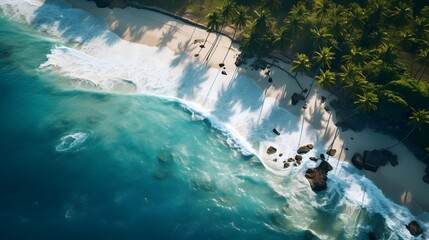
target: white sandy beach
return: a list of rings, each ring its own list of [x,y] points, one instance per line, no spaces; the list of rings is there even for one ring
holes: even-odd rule
[[[274,67],[270,69],[270,76],[266,76],[264,71],[252,71],[249,66],[234,67],[235,57],[240,53],[236,44],[229,50],[230,38],[221,36],[212,55],[206,63],[206,55],[217,35],[211,33],[204,49],[198,47],[208,34],[205,30],[185,24],[161,14],[132,8],[120,9],[99,9],[91,2],[76,0],[67,0],[73,7],[82,9],[105,20],[110,30],[125,40],[136,43],[159,48],[167,47],[175,53],[176,59],[156,59],[168,61],[184,69],[188,66],[198,64],[204,67],[210,67],[215,76],[207,77],[201,82],[194,86],[190,83],[184,86],[193,90],[177,96],[201,106],[219,119],[228,123],[244,138],[251,143],[266,166],[276,172],[285,172],[282,161],[294,156],[298,145],[319,143],[325,150],[331,145],[336,131],[336,117],[334,113],[331,117],[324,109],[325,105],[321,101],[321,96],[329,96],[328,92],[314,86],[307,101],[307,110],[302,109],[304,101],[295,106],[291,105],[290,98],[294,92],[300,93],[300,89],[292,78],[282,71]],[[395,167],[388,165],[379,169],[376,173],[364,171],[365,176],[372,180],[382,191],[388,197],[398,204],[407,206],[416,217],[429,211],[429,185],[420,180],[424,174],[425,165],[417,159],[402,143],[390,151],[398,155],[399,165]],[[383,148],[394,144],[397,140],[366,128],[364,131],[356,133],[351,130],[340,132],[333,146],[337,151],[335,158],[339,159],[337,172],[341,171],[341,164],[350,160],[354,153]],[[249,90],[235,79],[240,75],[251,76],[260,88],[262,95],[257,93],[251,103],[235,101],[234,94]],[[270,146],[274,146],[284,155],[274,162],[273,157],[266,154],[266,149]],[[298,122],[281,122],[283,114],[294,114]],[[304,88],[308,88],[313,81],[307,77],[298,77]],[[219,102],[229,101],[229,109],[218,111]],[[277,136],[272,133],[273,128],[279,129],[281,135]],[[225,69],[219,69],[218,63],[225,63]],[[226,70],[227,76],[220,74],[222,70]],[[269,77],[273,79],[272,83],[267,82]],[[228,90],[239,86],[242,89]],[[206,70],[200,74],[208,74]],[[302,136],[299,132],[303,127]],[[166,56],[160,53],[160,58]],[[290,69],[285,64],[284,69]],[[256,139],[255,136],[264,136]],[[230,113],[226,117],[225,112]],[[195,54],[199,54],[196,59]]]

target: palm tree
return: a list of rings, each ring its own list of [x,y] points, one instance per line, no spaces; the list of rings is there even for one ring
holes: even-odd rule
[[[414,34],[410,31],[406,30],[407,31],[403,31],[399,32],[399,44],[402,50],[406,51],[410,51],[416,44],[417,42]]]
[[[283,27],[275,34],[275,38],[273,43],[276,48],[277,49],[283,51],[287,50],[292,44],[292,42],[290,38],[289,30],[285,27]]]
[[[414,78],[417,79],[418,74],[423,68],[423,71],[420,76],[418,80],[418,82],[420,82],[425,73],[429,66],[429,50],[419,50],[419,53],[415,61],[420,64],[420,66],[415,75]]]
[[[380,24],[383,24],[385,19],[388,15],[388,10],[389,12],[388,6],[388,2],[387,2],[383,0],[371,0],[368,5],[369,11],[368,23],[373,26],[376,26]]]
[[[281,10],[282,5],[282,1],[280,0],[263,0],[262,4],[263,8],[269,9],[274,12],[275,11],[279,10],[280,8]]]
[[[425,109],[422,109],[416,110],[413,108],[411,108],[412,112],[411,111],[411,115],[409,118],[409,124],[411,124],[413,126],[410,131],[406,134],[406,136],[395,144],[389,147],[385,148],[386,149],[390,149],[397,146],[398,145],[407,139],[416,128],[418,128],[420,130],[422,126],[427,125],[429,124],[429,111]]]
[[[347,16],[347,21],[349,29],[352,33],[356,31],[354,30],[362,30],[362,29],[364,26],[366,18],[366,13],[357,3],[353,3],[349,6],[348,10],[349,9]]]
[[[366,42],[372,46],[377,47],[381,45],[386,43],[389,39],[389,35],[388,32],[380,28],[378,28],[376,29],[370,33],[369,34],[365,39],[368,41]]]
[[[417,39],[421,40],[425,40],[429,34],[429,22],[425,19],[420,17],[416,17],[414,21],[414,27],[413,27],[416,38]]]
[[[221,20],[221,16],[219,12],[217,11],[213,11],[207,15],[208,22],[207,24],[207,28],[208,34],[204,42],[203,46],[205,45],[210,34],[210,33],[214,31],[215,32],[219,31]],[[215,43],[216,45],[217,38],[217,36],[215,40],[212,44],[209,51],[208,51],[206,60],[210,59],[209,58],[210,53],[214,47]],[[199,52],[201,52],[202,48],[201,48]],[[200,53],[196,54],[199,55],[199,54]]]
[[[382,44],[377,50],[380,59],[389,64],[394,64],[396,60],[398,57],[398,52],[396,46],[393,44]]]
[[[204,46],[210,33],[214,31],[218,31],[220,27],[220,16],[219,12],[215,11],[213,11],[207,15],[208,22],[207,24],[207,28],[208,34],[205,40],[204,44]]]
[[[369,84],[365,77],[362,73],[361,70],[352,65],[341,66],[342,71],[338,74],[340,78],[338,79],[340,80],[342,84],[342,88],[341,89],[346,95],[348,97],[352,99],[355,99],[356,95],[365,92],[366,89]]]
[[[317,64],[319,65],[317,73],[318,72],[326,67],[329,69],[331,68],[331,61],[335,60],[334,59],[334,54],[331,50],[331,47],[324,47],[315,52],[315,56],[312,58],[315,60],[315,64]]]
[[[362,48],[358,47],[359,48],[353,47],[350,51],[350,53],[345,55],[344,55],[342,60],[348,65],[352,64],[358,67],[360,67],[365,63],[366,57],[366,53]]]
[[[329,14],[330,9],[332,9],[332,4],[333,4],[331,0],[316,0],[315,3],[314,8],[313,10],[315,11],[317,19],[319,19],[319,26],[321,23]]]
[[[258,52],[258,47],[260,44],[260,39],[255,31],[250,31],[250,33],[245,32],[242,37],[240,44],[240,50],[242,51],[243,57],[251,57]]]
[[[377,94],[373,93],[375,92],[368,91],[366,91],[362,94],[357,94],[356,100],[353,103],[357,105],[357,109],[361,110],[364,114],[367,113],[373,112],[373,111],[377,110],[377,104],[379,100]]]
[[[347,22],[347,18],[346,18],[343,13],[342,15],[331,15],[331,16],[328,21],[328,27],[327,25],[328,30],[332,35],[334,40],[330,43],[338,49],[342,49],[337,47],[339,47],[340,46],[335,46],[338,44],[342,44],[345,42],[346,38],[348,32],[346,26]],[[335,44],[335,40],[337,43]]]
[[[328,70],[325,71],[321,70],[318,75],[315,76],[316,84],[322,88],[323,89],[328,90],[335,85],[336,82],[335,73]]]
[[[409,22],[413,17],[413,11],[411,7],[407,4],[405,2],[401,2],[396,6],[394,7],[389,16],[389,22],[392,22],[395,29],[393,36],[394,35],[398,29],[399,28],[404,26],[408,24]]]
[[[297,54],[297,58],[292,62],[292,65],[290,70],[291,72],[295,72],[294,78],[296,78],[299,71],[302,74],[309,74],[311,70],[311,63],[307,55],[303,53],[300,54]]]
[[[223,28],[228,22],[235,12],[235,4],[233,1],[229,0],[225,0],[219,9],[219,11],[223,19],[222,22]]]
[[[316,28],[318,27],[314,28],[313,28],[310,30],[312,34],[313,41],[313,45],[314,49],[316,49],[327,46],[332,40],[333,36],[328,31],[326,27]]]
[[[241,30],[248,24],[249,20],[248,12],[248,8],[241,5],[240,5],[235,9],[235,13],[236,14],[232,15],[232,19],[231,19],[234,26],[234,32],[230,45],[226,54],[223,61],[225,61],[226,57],[227,57],[229,52],[231,48],[237,32],[237,30]]]
[[[232,17],[232,22],[235,27],[234,38],[237,30],[242,30],[248,24],[249,20],[249,16],[248,14],[249,10],[247,7],[240,5],[236,8],[235,14]]]
[[[254,11],[256,15],[256,17],[252,25],[252,29],[251,30],[257,32],[255,33],[261,34],[267,31],[268,30],[272,29],[273,21],[273,20],[268,10],[262,9],[262,11],[258,12],[259,11]]]

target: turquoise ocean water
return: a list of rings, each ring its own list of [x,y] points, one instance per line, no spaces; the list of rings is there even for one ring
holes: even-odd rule
[[[37,67],[44,61],[54,43],[41,34],[29,28],[0,19],[0,107],[2,114],[0,120],[1,139],[0,144],[1,162],[0,175],[0,234],[2,239],[78,239],[84,237],[95,239],[206,239],[233,238],[237,239],[262,238],[280,239],[286,236],[301,236],[303,231],[289,232],[270,225],[270,217],[282,209],[284,199],[276,196],[263,180],[268,173],[256,159],[244,156],[237,150],[232,149],[224,136],[206,121],[192,121],[192,113],[179,103],[148,96],[130,96],[65,89],[56,76],[37,72]]]
[[[256,156],[243,154],[226,134],[214,127],[208,118],[199,117],[180,101],[153,96],[97,91],[75,86],[76,81],[50,71],[41,71],[40,66],[47,61],[47,56],[57,46],[68,46],[67,42],[43,32],[38,24],[19,24],[2,15],[0,22],[0,239],[319,239],[367,239],[369,231],[374,231],[379,238],[402,239],[404,230],[392,230],[392,224],[402,228],[403,221],[394,222],[397,217],[391,203],[380,197],[381,192],[350,169],[350,175],[374,189],[368,192],[367,201],[373,201],[380,211],[368,211],[357,204],[350,204],[345,193],[353,190],[352,183],[331,176],[328,190],[316,195],[309,188],[307,183],[297,182],[294,176],[278,176],[265,169]]]

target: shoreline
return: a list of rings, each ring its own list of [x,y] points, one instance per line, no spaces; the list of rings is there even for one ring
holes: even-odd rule
[[[227,75],[244,74],[252,78],[265,94],[261,111],[262,116],[270,107],[278,106],[298,117],[306,125],[310,125],[317,130],[319,137],[324,136],[319,141],[323,143],[323,147],[327,148],[332,142],[336,128],[333,122],[337,121],[334,113],[331,118],[328,113],[323,109],[325,105],[321,103],[320,96],[328,96],[329,92],[314,86],[307,101],[310,110],[302,111],[303,101],[294,107],[290,103],[290,97],[293,92],[299,92],[296,85],[280,70],[274,67],[270,69],[270,75],[266,76],[264,71],[256,71],[234,67],[234,57],[238,52],[237,44],[232,44],[231,50],[227,50],[231,40],[221,36],[216,51],[206,65],[212,68],[219,68],[218,63],[225,62]],[[160,41],[166,33],[171,33],[169,42],[164,43],[166,47],[178,54],[184,54],[191,58],[198,48],[192,40],[203,39],[208,34],[205,30],[187,25],[169,17],[145,10],[128,7],[124,9],[110,9],[96,8],[93,2],[84,2],[72,0],[67,1],[74,7],[80,8],[94,15],[105,19],[110,30],[125,40],[153,47],[160,47]],[[421,180],[424,172],[424,164],[417,159],[402,143],[391,151],[399,157],[399,164],[396,168],[389,165],[379,168],[376,174],[366,171],[361,172],[376,184],[382,190],[384,194],[396,203],[408,207],[413,214],[417,216],[429,210],[429,203],[424,200],[429,199],[429,186]],[[350,162],[351,156],[357,152],[363,153],[364,150],[379,149],[397,141],[388,136],[375,133],[367,128],[358,134],[350,130],[339,133],[338,137],[333,145],[337,152],[336,158],[340,161]],[[273,163],[265,153],[268,143],[260,143],[254,150],[259,152],[264,162],[271,168],[281,170],[278,165]],[[208,38],[207,47],[200,52],[205,53],[216,37],[215,33],[211,33]],[[301,145],[312,143],[307,141],[313,140],[315,136],[307,136],[305,130]],[[300,79],[304,87],[311,85],[312,79],[305,76]],[[204,64],[204,58],[202,53],[197,59],[200,64]],[[279,148],[285,147],[280,143],[270,143]],[[227,58],[223,61],[225,51],[229,51]],[[243,134],[245,130],[238,127],[237,131]],[[268,82],[269,77],[273,77],[273,83]],[[153,25],[158,28],[144,28]],[[282,128],[281,126],[271,126],[273,127]],[[348,147],[348,151],[342,150]],[[135,32],[141,33],[136,36]],[[146,14],[141,14],[144,10]],[[379,146],[381,142],[384,146]]]

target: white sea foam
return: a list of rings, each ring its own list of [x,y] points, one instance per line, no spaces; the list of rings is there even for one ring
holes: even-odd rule
[[[90,131],[74,130],[70,132],[60,138],[60,142],[56,147],[56,151],[61,152],[74,152],[79,151],[85,148],[84,146],[83,146],[86,140],[90,137],[91,133]]]
[[[270,144],[282,150],[284,156],[294,156],[298,143],[297,139],[302,138],[300,143],[314,142],[316,132],[309,129],[303,135],[299,132],[301,120],[285,110],[276,106],[275,100],[271,98],[262,99],[264,94],[251,78],[240,75],[231,83],[232,90],[220,97],[207,89],[223,89],[222,81],[229,78],[219,75],[217,69],[208,69],[196,63],[191,59],[187,67],[173,64],[169,59],[176,59],[175,54],[167,48],[154,48],[124,41],[108,30],[104,22],[80,10],[70,8],[60,0],[52,4],[46,4],[41,7],[40,2],[33,0],[2,0],[0,4],[1,14],[20,22],[28,24],[51,35],[61,38],[72,44],[67,45],[59,45],[53,48],[46,62],[40,66],[40,71],[51,71],[71,79],[76,79],[98,89],[105,91],[131,92],[160,95],[181,103],[193,113],[193,121],[209,119],[212,126],[219,129],[230,139],[229,143],[234,147],[241,149],[244,153],[257,155],[252,146],[259,146],[258,152],[263,152]],[[409,234],[403,225],[414,219],[407,209],[397,205],[385,197],[377,187],[347,163],[338,163],[333,157],[329,161],[335,169],[329,173],[328,190],[318,198],[309,188],[304,173],[307,168],[317,166],[314,162],[304,160],[301,166],[284,170],[274,166],[271,160],[262,162],[266,168],[284,177],[269,179],[270,187],[289,201],[284,213],[291,219],[296,219],[295,226],[307,230],[320,209],[325,209],[329,204],[336,203],[332,208],[346,208],[339,217],[346,226],[337,226],[344,228],[348,237],[353,237],[358,225],[355,220],[359,217],[361,207],[372,213],[380,213],[386,220],[386,225],[400,238],[409,238]],[[88,132],[71,132],[62,137],[56,151],[68,151],[79,148],[88,138]],[[315,148],[306,156],[317,156],[325,151],[323,146],[315,143]],[[273,140],[272,126],[288,126],[285,130]],[[428,219],[421,216],[420,220],[424,223],[424,228],[429,229]],[[323,239],[324,233],[318,233]]]

